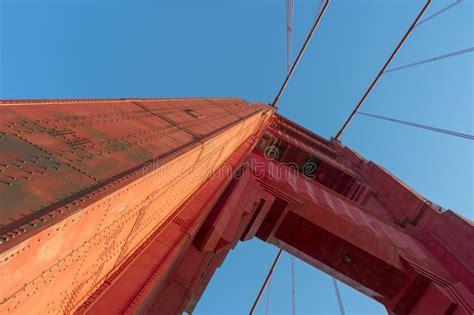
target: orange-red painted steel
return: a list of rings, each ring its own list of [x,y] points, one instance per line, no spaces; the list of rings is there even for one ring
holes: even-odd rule
[[[119,100],[0,101],[0,177],[5,183],[0,188],[1,225],[0,264],[0,313],[103,314],[180,314],[184,311],[192,312],[215,271],[238,242],[257,237],[292,254],[385,305],[390,314],[439,314],[472,315],[474,310],[474,266],[473,223],[432,203],[415,192],[387,171],[334,140],[328,141],[279,115],[269,106],[237,99],[123,99]]]
[[[262,186],[279,198],[287,201],[271,208],[262,224],[257,236],[276,245],[382,303],[392,314],[470,314],[474,311],[473,279],[474,258],[465,254],[474,252],[474,245],[467,240],[474,235],[473,223],[435,205],[412,190],[381,167],[364,159],[355,152],[335,141],[322,140],[283,118],[276,116],[256,152],[249,157],[257,178]],[[316,151],[306,145],[308,136],[328,148]],[[304,175],[305,167],[313,161],[317,164],[314,172],[309,176]],[[297,153],[288,158],[288,153],[294,147],[298,147]],[[317,159],[311,159],[316,153]]]
[[[116,270],[122,266],[151,235],[174,215],[181,204],[189,198],[194,191],[265,124],[273,111],[267,106],[248,103],[239,99],[133,99],[125,100],[70,102],[15,102],[3,101],[0,105],[2,179],[8,183],[0,187],[1,215],[0,276],[2,280],[0,313],[26,313],[31,312],[70,313],[88,297]]]

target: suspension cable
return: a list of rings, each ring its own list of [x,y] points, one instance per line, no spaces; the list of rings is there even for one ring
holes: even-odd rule
[[[294,0],[286,0],[286,11],[287,33],[287,66],[288,72],[290,71],[291,67],[292,37],[294,12]]]
[[[336,294],[339,308],[340,311],[340,315],[345,315],[345,313],[343,305],[341,296],[339,290],[337,282],[334,277],[332,278]]]
[[[362,105],[367,97],[370,93],[392,61],[403,45],[412,31],[424,14],[430,5],[433,0],[428,0],[403,37],[376,77],[373,81],[360,100],[335,137],[335,140],[338,140],[351,121]]]
[[[259,292],[249,313],[249,315],[253,315],[262,295],[272,276],[275,268],[282,254],[283,250],[281,249],[280,248],[266,277],[264,283],[263,283]]]
[[[270,296],[271,290],[271,278],[268,283],[267,290],[267,297],[265,309],[265,315],[269,315]]]
[[[428,59],[416,62],[401,66],[389,69],[384,72],[385,73],[396,71],[412,67],[419,65],[428,63],[436,61],[443,59],[452,57],[467,53],[472,52],[474,51],[474,47],[470,47],[472,48],[469,48],[453,52]]]
[[[295,286],[295,273],[294,258],[295,257],[291,256],[291,273],[292,297],[292,315],[296,315],[296,303]]]
[[[363,115],[365,116],[379,119],[393,122],[401,124],[407,125],[418,128],[432,131],[449,135],[467,139],[472,140],[474,140],[474,135],[467,134],[453,131],[434,127],[429,126],[396,119],[391,118],[372,114],[363,112],[358,112],[359,115]]]
[[[321,0],[319,3],[318,10],[317,8],[316,14],[314,19],[316,19],[318,15],[319,14],[324,1],[325,0]]]
[[[436,17],[441,14],[445,12],[459,4],[464,0],[455,0],[455,2],[449,5],[433,14],[426,18],[420,21],[415,27],[417,27]]]
[[[294,0],[286,0],[287,6],[287,11],[286,9],[287,15],[287,63],[288,75],[291,70],[291,58],[292,36],[293,27],[294,7]],[[291,284],[292,292],[291,290],[292,298],[292,315],[296,315],[295,296],[295,285],[294,262],[294,258],[295,257],[291,256]],[[316,14],[319,14],[320,6],[321,8],[322,1],[321,1]],[[269,285],[268,292],[271,290]],[[269,300],[268,298],[267,304]],[[267,307],[268,309],[268,304]]]
[[[280,89],[271,106],[275,108],[279,101],[282,94],[285,89],[297,66],[302,56],[313,36],[331,0],[326,0],[326,1],[316,20],[305,41],[295,60]]]

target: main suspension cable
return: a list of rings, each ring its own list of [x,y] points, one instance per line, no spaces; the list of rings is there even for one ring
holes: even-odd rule
[[[318,16],[305,41],[294,62],[280,89],[271,106],[275,108],[279,101],[282,94],[285,89],[297,66],[302,56],[313,36],[330,2],[330,0],[326,0],[326,1]]]
[[[449,130],[433,127],[406,121],[382,116],[363,112],[360,112],[359,110],[358,114],[370,117],[402,124],[418,128],[432,131],[449,135],[467,139],[472,140],[474,140],[474,135],[467,134]]]
[[[258,304],[265,289],[270,281],[276,266],[278,262],[279,261],[283,251],[284,250],[280,249],[279,250],[266,277],[257,296],[251,309],[249,313],[249,315],[253,315]]]
[[[265,308],[265,315],[269,315],[270,298],[271,288],[271,278],[268,283],[267,290],[267,298]]]
[[[474,47],[473,47],[465,49],[446,54],[438,56],[428,59],[416,62],[401,66],[388,69],[383,73],[386,73],[400,70],[412,67],[419,65],[428,63],[456,56],[474,51]]]
[[[364,102],[367,97],[370,93],[381,77],[392,61],[403,45],[414,28],[420,20],[430,5],[433,0],[428,0],[401,40],[378,74],[364,94],[337,134],[335,137],[335,140],[338,140],[341,136]]]

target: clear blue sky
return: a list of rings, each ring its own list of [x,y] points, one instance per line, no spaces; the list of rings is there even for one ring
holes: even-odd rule
[[[241,97],[251,101],[271,102],[285,75],[286,64],[285,4],[283,0],[197,1],[124,1],[100,0],[94,1],[0,0],[0,98],[193,97]],[[382,65],[423,4],[420,0],[334,0],[315,37],[280,103],[281,113],[324,137],[334,136],[340,126]],[[429,199],[473,219],[474,142],[357,116],[341,140],[368,158],[384,166]],[[385,75],[364,106],[365,111],[473,134],[474,74],[472,53]],[[244,314],[248,311],[276,251],[274,247],[257,240],[240,244],[217,273],[194,314]],[[462,4],[416,29],[392,65],[397,66],[474,46],[473,0],[465,0]],[[330,278],[304,263],[296,261],[297,314],[339,314]],[[276,272],[271,291],[270,314],[287,314],[291,311],[289,257],[285,255]],[[294,54],[302,43],[312,23],[319,0],[306,1],[295,0]],[[344,285],[342,294],[347,314],[385,314],[384,308]],[[453,1],[435,0],[428,14],[435,12]],[[264,313],[265,299],[258,311]]]

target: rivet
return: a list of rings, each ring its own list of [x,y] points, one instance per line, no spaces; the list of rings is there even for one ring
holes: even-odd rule
[[[347,255],[344,255],[341,260],[343,264],[350,265],[352,264],[353,260],[353,258]]]

